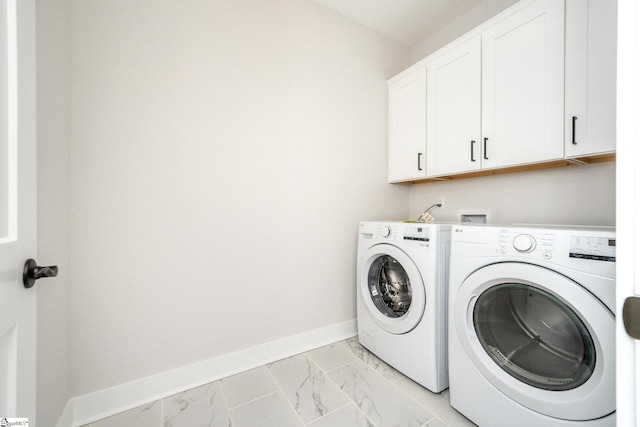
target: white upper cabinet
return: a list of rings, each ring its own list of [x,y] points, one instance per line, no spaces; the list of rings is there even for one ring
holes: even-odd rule
[[[495,169],[522,170],[537,164],[548,167],[566,164],[564,159],[581,158],[586,162],[591,158],[609,159],[615,151],[616,105],[616,52],[617,0],[523,0],[512,7],[389,81],[389,182],[425,180],[459,174],[490,174]]]
[[[482,32],[482,168],[492,168],[524,164],[564,158],[564,0],[540,0],[509,16]]]
[[[616,151],[616,62],[617,2],[613,0],[566,0],[566,32],[565,131],[565,153],[567,157],[575,157]]]
[[[426,177],[426,69],[423,65],[406,71],[388,82],[389,90],[389,182],[402,182]]]
[[[448,46],[426,59],[427,69],[427,176],[432,177],[560,159],[564,157],[564,2],[557,0],[541,0],[506,12],[497,18],[494,22]]]
[[[472,171],[481,169],[481,38],[478,36],[466,41],[429,58],[427,64],[427,172],[431,176]]]

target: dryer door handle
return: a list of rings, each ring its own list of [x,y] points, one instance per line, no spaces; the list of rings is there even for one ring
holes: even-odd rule
[[[623,321],[626,331],[629,335],[635,339],[640,340],[640,298],[634,296],[626,299],[623,306]]]

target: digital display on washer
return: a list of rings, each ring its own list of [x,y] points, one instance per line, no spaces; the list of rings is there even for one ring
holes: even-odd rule
[[[405,235],[403,237],[404,240],[418,241],[429,242],[429,230],[424,227],[407,227]]]
[[[615,262],[616,250],[616,240],[614,239],[604,237],[582,236],[571,236],[569,256],[572,258],[577,258],[611,262]]]

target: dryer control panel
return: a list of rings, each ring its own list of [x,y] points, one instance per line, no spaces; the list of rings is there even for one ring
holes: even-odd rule
[[[528,231],[509,229],[503,229],[500,233],[499,241],[500,253],[504,255],[511,252],[522,254],[534,253],[540,253],[543,259],[552,259],[555,245],[555,235],[544,231],[536,232],[536,230],[526,230]]]
[[[611,238],[591,236],[586,236],[572,235],[570,239],[570,249],[569,256],[572,258],[577,258],[594,260],[611,262],[615,262],[616,254],[616,240]]]
[[[550,260],[556,256],[608,262],[616,262],[616,240],[614,236],[598,235],[594,233],[586,233],[580,234],[579,230],[565,231],[556,233],[548,230],[522,229],[512,229],[500,229],[498,250],[499,254],[523,255],[530,254],[536,258],[540,257],[546,260]]]
[[[616,267],[616,233],[613,227],[526,226],[492,226],[456,225],[451,228],[451,258],[471,260],[475,258],[484,258],[487,263],[498,261],[511,261],[535,263],[543,263],[551,269],[553,265],[608,278],[615,279]]]

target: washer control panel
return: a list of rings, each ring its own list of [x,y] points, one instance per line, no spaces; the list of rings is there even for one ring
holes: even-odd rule
[[[377,237],[386,240],[399,240],[421,242],[425,243],[430,241],[430,236],[431,228],[418,225],[407,225],[403,224],[399,225],[394,225],[380,224],[376,230]]]
[[[404,230],[403,240],[408,241],[430,242],[430,229],[419,225],[407,225]]]
[[[387,238],[391,236],[392,232],[391,227],[387,226],[382,226],[380,229],[380,235],[385,238]]]
[[[528,253],[532,251],[536,248],[536,241],[534,237],[528,234],[521,234],[516,236],[513,240],[513,247],[519,252],[524,253]]]
[[[404,247],[408,247],[427,250],[431,248],[437,241],[437,236],[442,226],[436,227],[432,225],[415,223],[405,223],[383,222],[379,223],[369,222],[362,222],[360,225],[360,239],[373,241],[381,243],[400,244]]]

